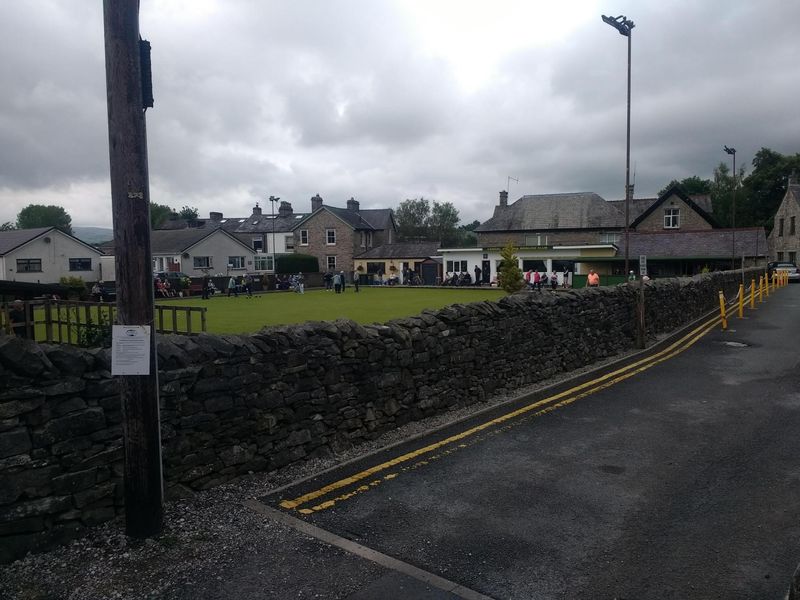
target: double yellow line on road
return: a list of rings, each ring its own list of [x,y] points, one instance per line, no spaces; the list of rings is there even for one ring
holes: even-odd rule
[[[523,416],[534,417],[548,413],[627,379],[673,357],[689,348],[713,328],[721,323],[721,317],[714,317],[694,329],[661,351],[619,369],[490,420],[442,440],[419,449],[402,455],[369,468],[293,499],[280,502],[281,507],[288,510],[296,510],[303,514],[309,514],[332,507],[336,502],[344,500],[359,492],[366,491],[377,482],[365,485],[368,480],[394,467],[401,466],[421,457],[429,456],[436,451],[465,440],[489,429]],[[318,499],[353,485],[359,485],[358,491],[342,494],[335,498],[307,508],[299,508]],[[395,478],[397,474],[387,474],[382,476],[383,480]]]

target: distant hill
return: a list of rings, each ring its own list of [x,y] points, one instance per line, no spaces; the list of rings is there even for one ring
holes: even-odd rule
[[[94,244],[109,241],[113,239],[113,231],[111,228],[93,227],[86,227],[72,226],[73,236],[89,244]]]

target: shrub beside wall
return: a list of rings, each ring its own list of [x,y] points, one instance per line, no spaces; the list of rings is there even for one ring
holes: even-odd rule
[[[519,294],[496,301],[457,305],[380,325],[362,326],[351,321],[321,322],[265,329],[254,335],[161,336],[158,344],[164,475],[169,497],[221,484],[247,472],[275,469],[314,456],[323,456],[377,436],[404,423],[484,400],[495,392],[511,390],[592,363],[634,346],[633,322],[636,288],[625,285],[612,288],[581,289],[557,294]],[[121,416],[117,381],[110,376],[110,351],[36,344],[8,336],[0,336],[0,560],[5,561],[78,535],[83,528],[108,520],[123,511]],[[647,287],[649,333],[669,331],[718,306],[717,291],[723,287],[731,298],[738,286],[738,275],[733,273],[651,282]]]

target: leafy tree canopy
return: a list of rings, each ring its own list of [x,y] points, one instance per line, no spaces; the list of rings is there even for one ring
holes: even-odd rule
[[[199,214],[198,209],[194,207],[183,206],[178,213],[180,218],[187,220],[196,220]]]
[[[56,227],[65,233],[72,234],[71,218],[64,208],[56,205],[42,205],[30,204],[24,208],[17,214],[16,227],[20,229],[25,229],[43,227]]]
[[[697,176],[691,176],[680,181],[676,180],[671,181],[657,193],[659,197],[669,190],[672,186],[678,186],[685,194],[690,195],[711,194],[713,183],[711,180],[703,179]]]
[[[14,222],[9,221],[1,224],[0,225],[0,231],[5,231],[12,230],[16,229],[16,226]]]
[[[155,202],[150,201],[150,215],[151,229],[158,229],[169,217],[173,213],[173,209],[166,205],[154,203]]]
[[[475,245],[475,238],[470,229],[459,228],[459,210],[450,202],[443,202],[431,201],[421,197],[417,199],[408,199],[402,202],[395,211],[395,218],[398,228],[398,234],[401,240],[410,241],[426,240],[439,242],[444,245],[454,246]]]

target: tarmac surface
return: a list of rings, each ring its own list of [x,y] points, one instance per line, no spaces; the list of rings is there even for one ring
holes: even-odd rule
[[[782,598],[800,555],[800,394],[800,285],[789,285],[740,319],[732,317],[726,332],[717,323],[709,329],[698,328],[651,359],[642,359],[590,384],[576,381],[344,466],[265,497],[253,507],[292,526],[358,558],[379,566],[349,598],[626,598]]]

